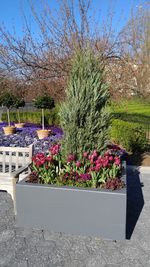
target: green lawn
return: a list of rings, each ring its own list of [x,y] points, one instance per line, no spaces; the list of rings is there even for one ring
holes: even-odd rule
[[[128,101],[123,101],[118,104],[113,103],[111,106],[111,109],[113,114],[115,118],[117,118],[121,119],[125,121],[133,121],[143,123],[150,123],[150,103],[146,102],[136,99]]]

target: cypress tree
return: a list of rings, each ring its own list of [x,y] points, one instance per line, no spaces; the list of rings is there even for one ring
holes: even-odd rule
[[[84,151],[91,151],[95,149],[102,150],[105,148],[108,140],[108,136],[110,121],[110,113],[107,104],[109,97],[108,89],[107,85],[104,81],[104,72],[100,65],[98,60],[90,50],[76,52],[76,54],[73,59],[72,65],[72,69],[69,80],[68,85],[66,89],[66,99],[64,103],[62,103],[60,111],[60,119],[62,128],[64,131],[64,137],[62,141],[62,147],[64,158],[70,153],[77,154],[78,156]]]

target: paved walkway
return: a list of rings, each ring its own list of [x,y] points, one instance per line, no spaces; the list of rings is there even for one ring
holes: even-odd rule
[[[15,225],[12,202],[11,198],[6,192],[0,192],[0,266],[11,267],[143,267],[150,267],[150,175],[146,174],[140,175],[140,181],[138,171],[133,172],[129,171],[128,176],[129,183],[128,196],[127,237],[129,240],[115,242],[111,241],[107,241],[99,238],[84,237],[67,235],[63,234],[37,230],[29,230],[18,228]]]

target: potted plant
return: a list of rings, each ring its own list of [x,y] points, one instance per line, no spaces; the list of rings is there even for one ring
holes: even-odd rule
[[[32,171],[30,175],[16,184],[17,216],[17,225],[23,227],[33,227],[72,234],[93,235],[116,240],[125,239],[126,235],[126,186],[125,188],[126,178],[125,169],[121,163],[120,157],[117,150],[112,149],[107,150],[101,154],[97,151],[83,153],[79,160],[75,155],[70,154],[64,162],[62,159],[60,144],[52,145],[48,154],[39,153],[34,156],[31,168]]]
[[[10,110],[13,106],[14,107],[16,101],[16,97],[12,94],[9,92],[5,92],[7,93],[3,93],[0,97],[0,105],[6,107],[7,109],[7,110],[8,126],[4,127],[3,128],[5,135],[7,135],[14,134],[16,130],[16,127],[11,125],[10,122]]]
[[[37,132],[39,139],[44,139],[42,138],[48,137],[49,133],[50,135],[50,130],[46,129],[45,130],[44,115],[44,110],[47,109],[52,109],[54,106],[54,101],[52,97],[51,99],[51,97],[47,95],[42,95],[44,96],[40,96],[35,100],[34,101],[34,106],[39,109],[41,109],[42,115],[42,129],[38,130],[37,131]]]
[[[126,199],[127,195],[125,186],[126,182],[125,168],[121,162],[121,151],[117,149],[108,149],[110,126],[110,114],[108,106],[108,101],[109,97],[108,88],[104,80],[104,72],[99,65],[99,61],[93,53],[85,50],[77,52],[73,60],[68,85],[66,89],[66,96],[65,100],[61,105],[60,120],[64,135],[60,145],[55,143],[47,154],[39,153],[33,157],[32,172],[27,182],[21,181],[16,184],[17,216],[17,225],[27,227],[33,227],[55,231],[65,232],[71,234],[78,234],[99,236],[110,239],[125,239],[126,233]]]
[[[16,103],[15,101],[14,107],[17,109],[18,123],[15,123],[15,127],[19,128],[23,128],[25,124],[26,123],[21,123],[20,118],[20,114],[19,109],[20,107],[24,107],[25,106],[25,102],[24,99],[22,99],[16,98]]]

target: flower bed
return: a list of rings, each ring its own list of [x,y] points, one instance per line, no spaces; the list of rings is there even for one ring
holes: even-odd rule
[[[99,152],[95,150],[92,153],[84,152],[83,153],[79,160],[75,155],[69,154],[66,160],[62,159],[61,150],[60,144],[53,144],[50,148],[48,153],[37,153],[33,158],[33,162],[31,167],[32,171],[29,178],[28,177],[28,182],[35,183],[47,184],[51,184],[65,186],[86,187],[112,189],[112,190],[119,189],[124,187],[124,183],[120,178],[122,173],[121,158],[123,151],[118,146],[109,147],[108,150],[100,154]]]
[[[26,123],[25,127],[21,129],[17,129],[17,131],[15,134],[7,136],[4,135],[2,127],[3,127],[7,124],[5,123],[0,123],[0,146],[19,147],[24,147],[28,146],[33,143],[34,145],[34,153],[40,152],[47,151],[51,145],[61,139],[63,133],[61,129],[61,128],[54,126],[50,126],[46,128],[51,129],[52,133],[49,137],[42,140],[39,140],[37,136],[36,130],[39,129],[40,129],[40,125],[28,123]]]

